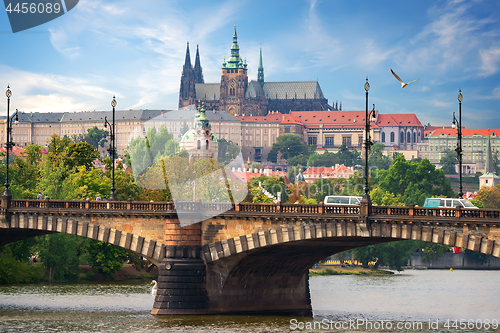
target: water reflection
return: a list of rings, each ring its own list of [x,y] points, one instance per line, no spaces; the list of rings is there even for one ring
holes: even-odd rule
[[[7,332],[137,332],[288,332],[293,331],[326,332],[335,331],[329,329],[293,330],[290,321],[294,319],[304,324],[318,324],[323,321],[344,322],[351,320],[387,321],[394,323],[401,321],[422,322],[424,329],[406,330],[413,332],[452,332],[442,327],[446,319],[463,319],[486,320],[500,319],[500,292],[497,287],[500,276],[499,271],[409,271],[391,276],[313,276],[310,280],[314,318],[296,318],[281,316],[166,316],[157,317],[150,315],[154,299],[150,294],[150,281],[79,284],[0,286],[0,332]],[[438,320],[442,324],[438,330],[428,328],[429,320]],[[493,332],[493,330],[474,330],[469,331]],[[361,328],[355,332],[368,331]]]

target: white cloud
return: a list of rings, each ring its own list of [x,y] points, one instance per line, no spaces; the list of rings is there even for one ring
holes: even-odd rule
[[[45,75],[23,71],[0,65],[0,75],[11,78],[9,82],[12,93],[11,103],[12,107],[22,111],[45,112],[54,112],[90,110],[102,107],[98,103],[101,101],[96,100],[96,96],[111,96],[112,92],[95,84],[95,79],[90,82],[82,79],[67,77],[59,75]]]
[[[500,62],[500,47],[496,47],[486,50],[481,50],[479,51],[482,61],[480,75],[483,76],[490,76],[496,74],[498,71],[498,66]]]

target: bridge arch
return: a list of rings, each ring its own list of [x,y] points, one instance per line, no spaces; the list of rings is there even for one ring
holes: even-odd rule
[[[494,240],[488,239],[479,233],[465,233],[459,228],[429,225],[425,226],[408,223],[389,223],[385,222],[357,223],[345,221],[340,222],[310,223],[297,226],[281,226],[204,245],[202,249],[202,256],[206,264],[207,293],[211,306],[226,312],[252,312],[256,303],[262,311],[286,311],[292,309],[297,313],[310,314],[311,308],[308,279],[309,268],[320,260],[332,254],[363,246],[401,240],[419,240],[452,246],[457,246],[484,253],[493,254],[498,258],[499,252],[492,249],[499,247]]]
[[[157,241],[115,228],[103,225],[96,221],[92,223],[84,220],[78,217],[60,217],[49,215],[27,214],[15,214],[11,216],[10,221],[3,222],[2,232],[0,234],[0,246],[19,240],[46,234],[57,233],[63,233],[75,235],[100,241],[118,246],[136,253],[146,258],[157,266],[165,256],[166,246]]]

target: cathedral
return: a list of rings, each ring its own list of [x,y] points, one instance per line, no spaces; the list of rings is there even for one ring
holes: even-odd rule
[[[186,56],[181,78],[179,97],[179,108],[195,104],[199,100],[204,101],[206,109],[213,110],[223,110],[235,116],[249,115],[264,116],[272,112],[279,112],[286,115],[291,111],[314,111],[337,110],[342,109],[336,104],[330,107],[317,81],[269,82],[264,81],[264,71],[262,59],[262,48],[260,54],[257,80],[248,80],[248,65],[240,56],[235,25],[230,57],[222,63],[221,83],[204,83],[198,47],[197,47],[194,68],[191,64],[189,42],[187,45]]]

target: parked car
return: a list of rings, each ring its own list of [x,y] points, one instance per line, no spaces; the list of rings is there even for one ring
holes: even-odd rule
[[[462,208],[469,209],[478,209],[478,207],[474,206],[471,202],[466,199],[452,198],[427,198],[424,203],[424,207],[439,208],[454,208],[457,206],[461,206]]]
[[[355,196],[326,196],[324,200],[324,204],[327,205],[359,205],[362,198],[363,197]]]

